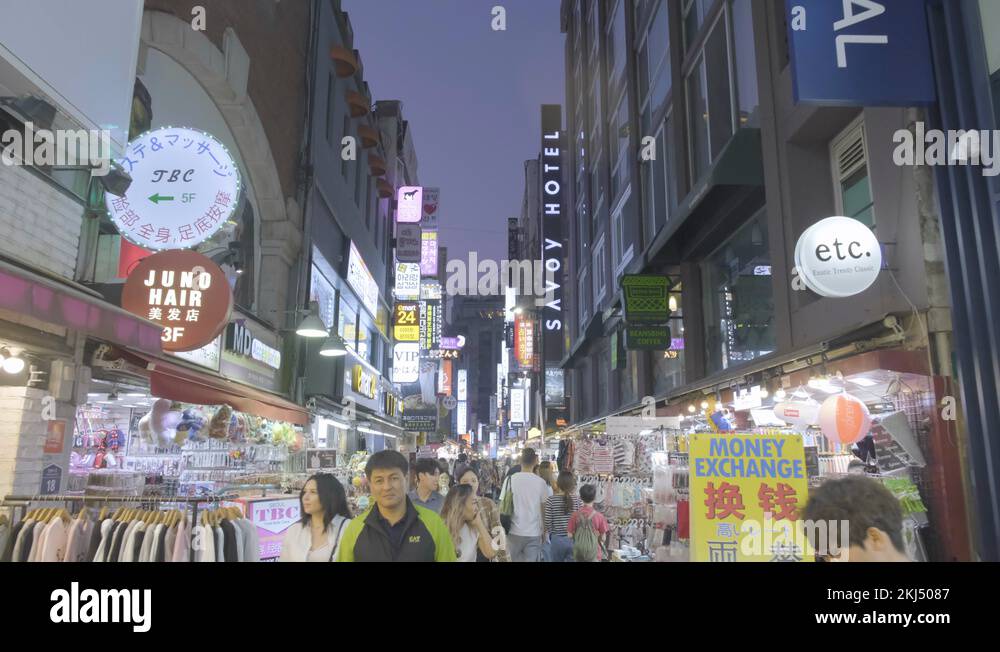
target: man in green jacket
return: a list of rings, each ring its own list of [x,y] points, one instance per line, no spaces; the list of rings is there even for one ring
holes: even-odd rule
[[[456,555],[450,534],[443,520],[431,510],[414,505],[406,493],[408,463],[405,457],[397,451],[385,450],[374,454],[370,457],[365,470],[374,504],[348,524],[340,545],[338,562],[417,562],[456,561]]]

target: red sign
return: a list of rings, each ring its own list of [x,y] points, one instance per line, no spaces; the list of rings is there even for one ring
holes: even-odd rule
[[[66,427],[66,420],[61,419],[47,421],[47,432],[43,451],[47,454],[59,454],[63,452],[64,446]]]
[[[161,338],[163,351],[191,351],[211,343],[229,323],[233,300],[232,292],[222,269],[208,258],[190,250],[168,250],[145,258],[138,263],[126,281],[122,294],[122,306],[125,310],[161,325],[164,329]]]
[[[438,395],[450,396],[452,393],[452,381],[453,363],[451,359],[442,359],[440,363],[439,382]]]
[[[534,370],[536,359],[536,349],[535,345],[536,337],[534,319],[530,317],[521,315],[517,315],[515,321],[515,357],[522,371]]]

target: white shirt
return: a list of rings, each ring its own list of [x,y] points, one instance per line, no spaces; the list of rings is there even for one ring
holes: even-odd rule
[[[552,495],[553,491],[547,482],[533,473],[519,472],[511,476],[510,489],[513,493],[514,509],[511,528],[509,534],[515,536],[539,537],[543,535],[542,504],[548,496]]]
[[[458,549],[456,550],[458,562],[475,562],[477,558],[477,553],[479,532],[470,528],[468,524],[462,524],[459,535],[461,540]]]
[[[322,547],[311,551],[312,545],[311,523],[303,524],[299,522],[293,524],[286,530],[282,545],[281,553],[278,561],[283,562],[330,561],[331,557],[335,560],[337,556],[337,549],[347,529],[348,519],[336,514],[326,531],[326,541]],[[323,556],[319,557],[322,550]]]

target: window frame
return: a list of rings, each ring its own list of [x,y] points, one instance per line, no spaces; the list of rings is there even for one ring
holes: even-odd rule
[[[605,244],[607,239],[607,233],[601,233],[601,234],[594,246],[592,254],[592,266],[594,269],[593,295],[595,312],[599,310],[600,305],[607,295],[607,265]]]
[[[863,112],[829,141],[829,153],[834,194],[834,205],[836,214],[851,217],[857,220],[856,216],[847,216],[844,204],[844,182],[863,168],[869,181],[869,195],[872,223],[870,227],[876,234],[878,223],[871,183],[871,175],[870,158],[866,125]],[[838,150],[846,143],[856,138],[856,134],[860,135],[862,146],[862,164],[858,166],[847,175],[843,176],[840,171]]]

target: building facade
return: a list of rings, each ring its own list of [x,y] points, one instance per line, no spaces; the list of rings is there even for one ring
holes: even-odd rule
[[[653,397],[658,414],[689,417],[710,405],[731,405],[737,393],[756,385],[771,393],[801,391],[807,399],[823,401],[822,380],[833,378],[871,404],[907,414],[927,463],[915,474],[935,528],[926,538],[927,558],[964,560],[987,551],[975,545],[974,526],[966,515],[970,452],[977,450],[975,430],[934,408],[960,391],[952,363],[956,338],[952,304],[957,274],[946,274],[944,218],[940,182],[927,167],[901,166],[894,159],[894,137],[935,116],[934,109],[828,106],[795,102],[784,3],[735,0],[564,1],[561,24],[566,35],[567,127],[568,282],[576,290],[567,309],[570,348],[564,362],[575,428],[597,427],[607,415],[637,414],[643,397]],[[883,268],[869,289],[848,299],[822,297],[801,283],[795,261],[796,243],[808,227],[837,214],[855,219],[873,232],[882,249]],[[624,274],[652,274],[669,278],[671,347],[660,351],[628,350],[621,281]],[[976,3],[961,3],[967,23],[981,12]],[[975,52],[984,71],[987,50]]]

